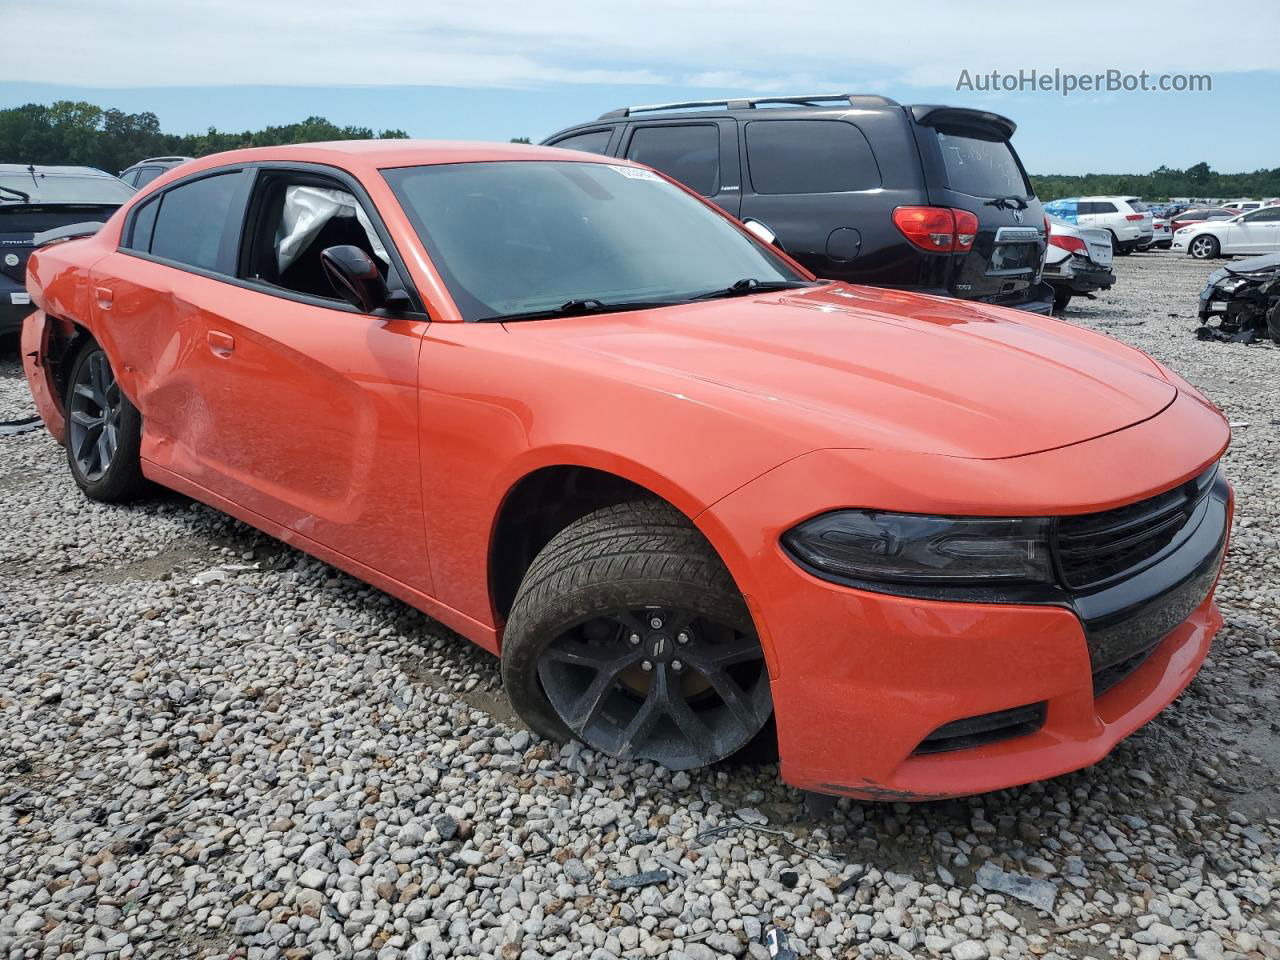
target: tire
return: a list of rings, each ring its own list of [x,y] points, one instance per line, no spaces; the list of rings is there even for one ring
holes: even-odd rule
[[[1073,291],[1062,289],[1054,289],[1053,309],[1056,313],[1064,311],[1071,301],[1073,297]]]
[[[64,400],[67,459],[74,481],[89,498],[104,502],[125,502],[146,493],[148,485],[142,474],[139,455],[142,423],[140,414],[120,389],[106,354],[96,342],[88,340],[80,348],[71,361]]]
[[[1128,256],[1132,251],[1130,246],[1119,241],[1114,231],[1109,231],[1111,234],[1113,251],[1116,256]]]
[[[670,769],[692,769],[736,755],[773,726],[768,672],[749,612],[728,571],[705,538],[683,515],[664,502],[647,500],[604,507],[574,522],[556,535],[534,559],[517,593],[505,632],[502,651],[502,680],[516,712],[535,733],[560,742],[575,737],[606,755],[658,762]]]
[[[1210,259],[1217,258],[1220,253],[1220,243],[1214,236],[1205,234],[1193,238],[1188,245],[1188,254],[1195,259]]]

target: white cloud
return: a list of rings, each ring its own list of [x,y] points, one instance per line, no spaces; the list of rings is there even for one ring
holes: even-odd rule
[[[0,0],[0,21],[8,38],[0,65],[0,81],[50,82],[76,86],[141,86],[255,84],[324,85],[347,84],[541,87],[559,84],[653,84],[763,90],[891,89],[903,85],[954,85],[962,67],[974,72],[1061,68],[1068,71],[1226,72],[1280,68],[1274,37],[1280,14],[1273,0],[1246,0],[1232,5],[1231,43],[1176,42],[1176,37],[1203,37],[1206,13],[1202,3],[1180,0],[1108,5],[1102,12],[1037,3],[980,12],[942,0],[864,3],[795,0],[785,5],[754,0],[659,0],[622,4],[589,0],[500,0],[467,4],[414,0],[271,2],[260,0],[46,0]]]

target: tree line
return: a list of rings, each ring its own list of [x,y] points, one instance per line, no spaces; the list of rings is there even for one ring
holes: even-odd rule
[[[372,138],[405,139],[408,133],[395,128],[376,132],[368,127],[335,125],[323,117],[311,116],[301,122],[238,132],[221,131],[211,127],[203,133],[180,135],[163,132],[154,112],[129,113],[84,102],[59,101],[50,105],[32,104],[0,110],[0,162],[91,166],[115,174],[143,158],[172,155],[196,157],[231,149],[323,141]]]
[[[1037,196],[1043,200],[1075,196],[1106,195],[1129,195],[1151,200],[1166,200],[1173,197],[1242,198],[1268,198],[1280,196],[1280,167],[1233,174],[1219,173],[1211,169],[1208,163],[1202,162],[1183,170],[1162,166],[1147,174],[1032,175],[1032,180]]]
[[[163,132],[154,112],[130,113],[85,102],[59,101],[50,105],[32,104],[0,110],[0,162],[85,165],[116,173],[143,158],[164,155],[199,156],[236,148],[347,139],[407,138],[406,132],[399,129],[375,130],[358,126],[339,126],[317,115],[296,123],[235,132],[210,129],[202,133],[180,135]],[[1044,200],[1081,195],[1132,195],[1160,201],[1176,196],[1205,197],[1280,197],[1280,167],[1235,174],[1218,173],[1202,162],[1183,170],[1162,166],[1147,174],[1032,175],[1037,195]],[[512,142],[529,142],[523,137]]]

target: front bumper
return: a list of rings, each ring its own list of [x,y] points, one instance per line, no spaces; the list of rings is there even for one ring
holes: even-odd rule
[[[985,792],[1059,775],[1097,762],[1127,735],[1153,718],[1185,688],[1200,666],[1222,621],[1211,595],[1223,554],[1232,501],[1224,481],[1200,537],[1122,587],[1065,602],[998,603],[909,598],[829,583],[804,572],[777,544],[777,530],[760,535],[759,517],[794,496],[796,489],[822,487],[834,461],[844,460],[846,479],[875,454],[841,451],[794,460],[714,506],[699,520],[715,542],[755,520],[755,532],[740,551],[722,548],[752,610],[769,658],[783,778],[797,788],[875,800],[923,800]],[[1173,404],[1191,419],[1166,415],[1084,445],[1000,462],[1011,475],[998,488],[1037,490],[1046,503],[1027,502],[1023,515],[1050,513],[1045,504],[1085,489],[1083,478],[1106,475],[1104,496],[1083,512],[1111,508],[1110,494],[1128,484],[1137,500],[1160,491],[1157,473],[1193,476],[1225,445],[1225,425],[1200,431],[1211,414],[1199,404],[1184,396]],[[1037,710],[1036,722],[1019,735],[942,752],[928,752],[926,741],[952,724],[1023,708]],[[973,509],[954,502],[969,495],[970,481],[954,460],[911,484],[930,487],[949,475],[954,485],[928,512],[960,514]],[[908,454],[881,456],[880,470],[941,459]],[[1170,451],[1162,468],[1145,463],[1156,449]],[[971,468],[975,477],[991,477],[992,461]],[[879,501],[885,509],[912,509],[903,502]],[[1011,506],[989,504],[991,513],[1014,512]],[[859,502],[845,493],[845,506]]]

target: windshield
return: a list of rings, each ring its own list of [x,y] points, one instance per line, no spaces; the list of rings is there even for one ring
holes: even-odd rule
[[[50,203],[68,203],[117,206],[127,201],[136,191],[116,178],[107,176],[80,176],[63,174],[45,173],[37,166],[34,175],[25,169],[20,172],[9,170],[0,173],[0,187],[9,188],[0,192],[0,204],[12,202]],[[18,194],[8,191],[17,191],[29,196],[30,201],[22,201]]]
[[[700,201],[647,170],[619,165],[585,162],[504,161],[434,165],[383,171],[465,319],[475,320],[557,309],[570,302],[598,301],[603,310],[611,304],[686,300],[750,278],[765,284],[805,279]]]
[[[986,138],[971,132],[938,128],[937,139],[942,153],[948,185],[952,190],[973,196],[990,198],[1005,197],[1032,197],[1032,190],[1007,141],[994,136]]]

